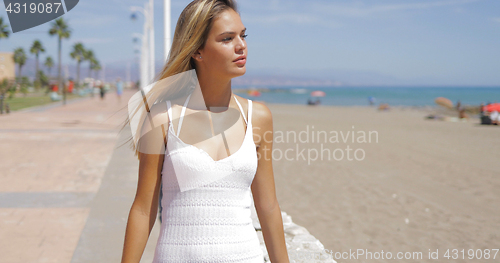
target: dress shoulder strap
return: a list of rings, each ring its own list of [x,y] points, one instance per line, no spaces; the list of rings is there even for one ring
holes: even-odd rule
[[[183,106],[179,120],[176,136],[178,136],[179,135],[183,120],[187,104],[192,93],[188,95]],[[170,100],[168,100],[166,101],[167,105],[167,111],[169,119],[169,125],[172,125],[172,117],[171,108],[171,104]]]
[[[169,124],[173,123],[172,122],[171,104],[170,100],[168,100],[166,101],[167,107],[167,111],[169,120]]]
[[[247,118],[246,118],[242,107],[238,100],[237,100],[236,96],[234,96],[235,100],[236,101],[238,106],[240,110],[244,120],[247,125],[248,125],[248,123]],[[249,113],[250,115],[250,111],[251,107],[250,109],[250,103],[249,106]]]
[[[253,101],[249,99],[247,99],[248,101],[248,121],[249,125],[252,125],[252,121],[251,123],[252,117],[252,105],[253,105],[252,103]]]

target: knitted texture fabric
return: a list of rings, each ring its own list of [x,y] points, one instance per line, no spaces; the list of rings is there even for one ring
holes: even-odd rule
[[[246,118],[241,105],[235,97],[238,106],[247,125],[243,143],[237,151],[225,158],[215,161],[207,152],[192,145],[186,144],[175,133],[171,122],[172,118],[170,101],[167,101],[167,110],[169,117],[168,139],[162,172],[163,196],[161,202],[163,219],[153,261],[154,263],[187,262],[238,262],[261,263],[265,261],[257,234],[252,224],[250,207],[252,202],[251,187],[257,168],[258,159],[253,138],[251,118],[252,114],[252,101],[248,99],[248,118]],[[189,95],[180,114],[178,132],[180,130]]]

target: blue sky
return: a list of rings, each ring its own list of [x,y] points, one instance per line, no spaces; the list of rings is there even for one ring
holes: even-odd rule
[[[309,76],[320,76],[352,82],[359,78],[370,76],[377,80],[375,84],[437,85],[500,86],[500,0],[393,0],[363,1],[310,0],[306,1],[286,0],[240,0],[238,3],[243,22],[247,28],[248,57],[247,73],[271,72]],[[129,7],[133,5],[143,6],[144,1],[134,0],[82,0],[75,8],[64,16],[73,30],[72,37],[63,43],[63,63],[73,63],[69,58],[70,47],[79,40],[88,48],[93,49],[98,59],[108,67],[123,65],[129,61],[136,61],[132,33],[142,33],[143,19],[141,15],[137,21],[131,21]],[[54,59],[57,53],[57,39],[48,35],[49,23],[17,33],[0,41],[0,51],[10,51],[22,45],[27,51],[34,39],[40,39]],[[163,0],[155,0],[156,56],[160,65],[163,59]],[[190,1],[172,0],[172,34],[179,14]],[[7,19],[5,9],[1,8],[0,15]]]

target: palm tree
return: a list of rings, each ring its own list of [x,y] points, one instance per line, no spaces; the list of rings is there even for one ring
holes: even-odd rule
[[[3,114],[4,104],[4,99],[7,92],[12,91],[15,87],[15,85],[14,80],[5,78],[4,79],[0,81],[0,114]]]
[[[39,83],[39,53],[41,52],[45,52],[45,50],[42,44],[39,40],[35,40],[32,45],[31,50],[30,48],[30,53],[35,54],[36,58],[36,67],[35,82],[37,86]]]
[[[64,87],[63,89],[63,83],[61,75],[61,40],[65,38],[69,38],[71,33],[71,30],[64,19],[62,17],[57,19],[51,24],[51,29],[50,27],[49,33],[51,36],[56,35],[58,35],[58,80],[59,86],[63,92],[63,105],[67,104],[66,103],[66,92]]]
[[[8,38],[10,33],[11,32],[7,30],[8,25],[3,23],[3,19],[4,18],[0,17],[0,39],[3,38]]]
[[[97,59],[93,58],[91,61],[91,70],[95,71],[96,73],[96,78],[95,76],[96,80],[98,77],[98,73],[100,69],[101,71],[101,66],[99,61]]]
[[[8,89],[8,84],[9,80],[6,78],[2,79],[4,80],[0,80],[1,81],[0,86],[0,113],[3,114],[3,103],[5,95]],[[0,39],[9,37],[10,32],[11,31],[7,30],[8,25],[3,23],[3,19],[4,18],[0,17]]]
[[[84,51],[84,59],[85,61],[89,61],[89,65],[88,78],[91,78],[91,74],[93,65],[93,61],[95,61],[95,57],[93,51],[89,49]],[[92,97],[94,97],[94,93],[92,89],[91,96]]]
[[[73,51],[74,52],[70,53],[71,58],[75,59],[77,62],[77,79],[76,84],[78,88],[80,84],[80,65],[81,63],[84,59],[85,49],[82,43],[80,42],[78,43],[76,43],[73,47]]]
[[[88,77],[91,78],[92,65],[92,61],[95,60],[94,54],[92,50],[86,50],[84,53],[84,59],[85,61],[89,61],[89,70]]]
[[[52,57],[48,56],[45,61],[44,64],[44,66],[48,68],[48,76],[47,80],[48,84],[48,87],[46,92],[48,93],[50,89],[50,87],[51,81],[50,83],[51,77],[51,70],[54,65],[54,63]],[[43,76],[43,74],[40,75]]]
[[[22,76],[21,71],[24,64],[26,63],[27,57],[23,48],[21,47],[14,49],[14,62],[19,65],[19,68],[18,81],[20,81]]]
[[[51,70],[51,69],[54,65],[53,59],[49,56],[48,56],[45,61],[44,63],[44,67],[45,65],[48,69],[49,80],[51,76],[50,74]]]

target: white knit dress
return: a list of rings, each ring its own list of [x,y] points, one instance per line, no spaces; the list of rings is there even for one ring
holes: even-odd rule
[[[251,117],[252,113],[252,101],[248,100],[248,122],[240,103],[235,98],[244,119],[247,124],[245,135],[242,145],[236,152],[225,158],[215,161],[207,152],[192,145],[184,143],[178,136],[181,128],[186,106],[189,100],[190,94],[183,106],[176,135],[173,130],[170,100],[167,103],[169,118],[168,139],[162,173],[163,195],[161,202],[162,208],[162,223],[153,263],[180,262],[184,263],[191,262],[243,262],[260,263],[264,262],[264,256],[250,216],[251,196],[251,191],[250,187],[257,169],[257,155],[253,138]]]

